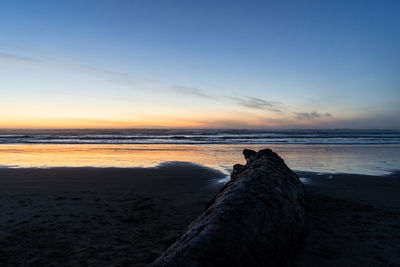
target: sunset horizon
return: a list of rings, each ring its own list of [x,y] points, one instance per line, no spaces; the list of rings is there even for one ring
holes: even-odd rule
[[[0,128],[128,128],[132,127],[211,128],[365,128],[400,129],[399,53],[397,48],[400,44],[399,29],[393,26],[398,19],[396,9],[372,2],[362,3],[316,3],[311,10],[298,3],[260,3],[249,5],[215,3],[182,3],[178,5],[125,2],[114,5],[110,2],[60,3],[45,2],[39,7],[33,3],[16,1],[3,4],[0,10],[0,70],[2,74],[0,106]]]

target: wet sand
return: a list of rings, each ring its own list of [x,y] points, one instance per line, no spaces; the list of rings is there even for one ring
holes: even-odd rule
[[[102,168],[0,169],[0,208],[2,212],[0,219],[0,266],[141,266],[150,263],[182,234],[186,227],[204,208],[208,202],[223,185],[217,181],[226,175],[218,171],[189,163],[170,162],[155,168]],[[314,173],[298,172],[299,176],[307,178],[305,187],[306,195],[307,231],[304,242],[299,248],[298,266],[400,266],[400,174],[384,177],[344,174],[322,175]]]
[[[307,231],[305,241],[300,250],[299,266],[400,266],[400,174],[398,173],[388,176],[374,176],[341,174],[318,175],[314,173],[308,173],[300,172],[298,176],[308,178],[305,188],[306,198]]]
[[[63,168],[41,169],[0,169],[0,207],[2,216],[0,216],[0,266],[142,266],[153,261],[176,239],[181,235],[187,225],[200,213],[222,185],[218,180],[226,176],[222,173],[208,168],[188,163],[168,163],[155,168]]]

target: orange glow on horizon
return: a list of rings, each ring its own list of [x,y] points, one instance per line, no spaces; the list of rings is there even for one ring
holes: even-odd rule
[[[32,108],[33,112],[27,106],[17,112],[13,108],[8,115],[0,114],[0,128],[67,129],[83,129],[128,128],[282,128],[303,126],[306,127],[318,127],[319,123],[323,123],[328,119],[322,118],[316,118],[312,120],[299,120],[288,113],[279,113],[260,111],[230,110],[224,110],[220,111],[211,109],[205,109],[200,112],[190,111],[185,112],[178,109],[154,110],[143,109],[142,111],[128,113],[116,110],[92,109],[88,111],[80,109],[72,109],[71,111],[54,109],[53,115],[48,109],[39,111]]]
[[[279,127],[280,125],[276,121],[277,119],[273,118],[268,124],[268,119],[261,119],[257,117],[247,117],[245,118],[237,116],[221,116],[221,118],[210,117],[198,118],[194,117],[193,119],[186,118],[182,119],[178,118],[164,118],[150,117],[146,119],[136,120],[114,120],[92,119],[38,119],[14,119],[0,120],[0,128],[22,128],[45,129],[53,128],[57,129],[74,128],[78,129],[97,128],[221,128],[268,127]]]

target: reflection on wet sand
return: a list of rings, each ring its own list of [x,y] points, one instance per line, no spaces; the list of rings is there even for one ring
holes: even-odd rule
[[[400,145],[286,145],[282,144],[276,145],[157,145],[66,145],[25,145],[19,144],[17,145],[0,145],[0,166],[7,167],[38,167],[42,168],[57,167],[80,167],[84,166],[99,167],[151,167],[167,161],[182,161],[195,163],[218,169],[226,173],[230,172],[232,165],[240,162],[244,163],[240,152],[245,148],[257,150],[268,147],[274,150],[287,162],[288,166],[295,170],[331,173],[335,172],[380,175],[388,174],[392,170],[400,169]]]

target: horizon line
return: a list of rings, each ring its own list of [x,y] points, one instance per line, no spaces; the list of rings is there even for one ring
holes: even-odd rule
[[[400,131],[400,128],[342,128],[338,127],[334,128],[317,128],[307,127],[303,128],[277,127],[259,127],[261,128],[253,127],[249,128],[233,127],[180,127],[53,127],[55,128],[47,127],[0,127],[0,130],[251,130],[312,130],[396,130]]]

